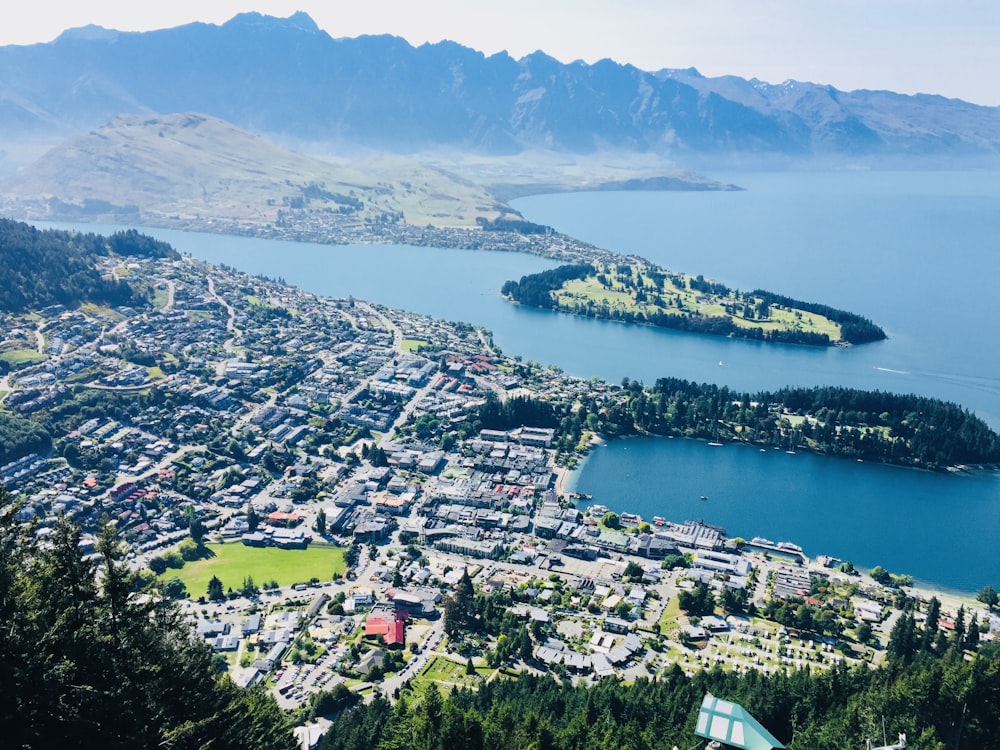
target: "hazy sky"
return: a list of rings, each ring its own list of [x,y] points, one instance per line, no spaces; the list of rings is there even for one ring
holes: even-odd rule
[[[506,49],[516,57],[541,49],[562,61],[612,59],[646,69],[697,67],[705,75],[735,74],[776,83],[789,79],[831,84],[841,89],[869,88],[941,94],[989,105],[1000,105],[1000,2],[996,0],[492,0],[261,0],[171,0],[162,3],[143,0],[9,0],[0,7],[0,44],[27,44],[52,40],[65,28],[94,24],[121,30],[148,30],[198,21],[220,24],[239,12],[253,10],[282,17],[303,9],[332,37],[385,33],[402,36],[414,44],[450,39],[488,53]]]

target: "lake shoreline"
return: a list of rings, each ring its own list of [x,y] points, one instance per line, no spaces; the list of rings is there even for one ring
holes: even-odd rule
[[[823,540],[816,538],[819,528],[809,521],[812,492],[822,497],[830,493],[828,474],[844,475],[846,484],[852,487],[858,483],[857,471],[869,476],[872,470],[880,483],[892,488],[902,484],[901,498],[932,477],[936,486],[943,484],[959,497],[974,489],[989,502],[990,490],[1000,484],[1000,471],[943,472],[923,469],[895,472],[891,470],[915,468],[886,464],[859,464],[826,455],[802,451],[800,455],[786,455],[784,451],[756,449],[744,443],[728,443],[716,446],[704,439],[645,435],[631,435],[618,438],[599,437],[572,470],[565,473],[558,486],[581,510],[592,504],[606,505],[617,512],[633,513],[648,520],[656,514],[676,523],[701,520],[733,529],[746,538],[755,535],[788,540],[810,548],[807,558],[814,560],[824,555],[853,561],[860,571],[879,565],[914,578],[914,589],[956,597],[966,601],[995,574],[984,570],[986,580],[960,585],[954,576],[922,554],[923,568],[902,562],[893,550],[900,546],[889,523],[873,519],[867,527],[872,541],[859,543],[850,536]],[[743,475],[747,460],[768,475],[764,486],[781,481],[806,457],[819,464],[808,471],[823,478],[814,485],[796,488],[793,493],[806,508],[785,508],[779,500],[775,510],[757,512],[739,498],[757,496],[760,477],[748,476],[745,488],[733,487],[724,476],[722,492],[707,488],[714,480],[696,481],[702,469],[709,479],[713,473],[712,465],[695,462],[699,459],[724,459],[735,475]],[[647,456],[660,457],[668,443],[680,455],[665,468],[647,463]],[[621,474],[616,481],[595,483],[594,471],[603,473],[603,463],[612,463]],[[775,519],[790,516],[800,518],[800,531],[780,529],[783,523],[767,520],[776,513]],[[688,499],[687,503],[676,500],[677,488],[669,483],[686,481]],[[636,456],[637,466],[622,464],[624,456]],[[936,503],[933,498],[917,511],[922,515]],[[633,471],[644,472],[643,483],[637,485]],[[611,458],[600,455],[609,449],[618,453]],[[593,461],[601,461],[602,467],[593,470]],[[656,471],[660,471],[670,479],[660,480]],[[954,559],[946,550],[941,550],[947,559]],[[857,507],[866,507],[862,497]],[[993,570],[996,561],[984,567]],[[982,543],[969,541],[978,549]],[[618,492],[601,488],[618,487]]]

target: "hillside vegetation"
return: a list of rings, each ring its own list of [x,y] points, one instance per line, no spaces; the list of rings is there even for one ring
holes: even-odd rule
[[[168,245],[133,231],[120,232],[105,238],[97,234],[38,229],[20,222],[0,219],[0,303],[0,311],[17,313],[39,309],[56,303],[72,308],[83,302],[93,302],[112,306],[125,305],[143,305],[148,302],[149,292],[112,277],[96,268],[99,260],[114,256],[143,255],[149,257],[165,257],[177,254]]]
[[[994,750],[1000,747],[1000,716],[994,708],[1000,695],[1000,649],[983,647],[971,663],[954,650],[940,657],[925,653],[910,663],[897,660],[881,669],[837,667],[830,671],[812,674],[805,670],[767,676],[755,671],[745,675],[717,670],[701,671],[689,677],[676,665],[655,680],[641,679],[629,686],[608,678],[591,687],[545,676],[522,676],[515,680],[495,679],[474,690],[457,689],[443,697],[433,685],[419,697],[406,693],[394,706],[381,697],[338,716],[323,745],[326,750],[366,750],[370,748],[420,750],[660,750],[697,747],[694,732],[698,706],[706,692],[742,704],[789,750],[841,750],[864,747],[866,738],[882,740],[884,730],[891,737],[906,732],[910,750]]]
[[[296,212],[308,211],[325,222],[353,225],[403,221],[417,226],[476,227],[476,217],[495,218],[508,210],[483,189],[440,168],[424,165],[402,156],[384,156],[333,163],[298,153],[214,117],[186,113],[157,116],[122,115],[104,126],[62,144],[0,186],[0,196],[13,208],[28,216],[102,218],[121,222],[176,226],[197,218],[280,224]]]
[[[153,589],[137,593],[135,575],[127,568],[114,535],[106,529],[98,547],[102,573],[97,576],[97,562],[81,558],[79,529],[62,520],[44,545],[12,521],[16,509],[7,493],[0,489],[0,620],[4,631],[0,643],[0,734],[6,747],[45,750],[52,748],[92,748],[99,750],[146,748],[190,748],[292,750],[297,747],[284,715],[262,686],[248,691],[238,688],[217,668],[205,644],[197,641],[176,607]]]

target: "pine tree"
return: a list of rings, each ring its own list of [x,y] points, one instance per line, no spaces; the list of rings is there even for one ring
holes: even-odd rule
[[[209,580],[207,588],[207,595],[209,600],[214,601],[222,601],[225,597],[222,581],[215,575]]]
[[[937,639],[937,635],[940,617],[940,602],[936,597],[932,597],[929,603],[921,641],[921,649],[925,651],[929,651],[933,650]]]
[[[903,613],[896,622],[891,631],[887,647],[887,654],[890,660],[904,664],[910,662],[916,649],[917,636],[915,630],[915,624],[913,616],[908,613]]]
[[[959,653],[963,650],[966,638],[965,613],[964,605],[959,607],[956,616],[951,642],[951,646],[955,651]]]
[[[113,528],[103,528],[97,546],[98,560],[84,560],[79,548],[80,530],[63,518],[43,544],[15,522],[16,509],[0,489],[0,621],[4,625],[0,643],[0,733],[5,747],[45,750],[56,747],[108,750],[143,747],[210,747],[220,750],[254,747],[263,750],[291,750],[296,746],[286,721],[272,697],[262,690],[244,691],[213,669],[211,652],[193,634],[175,604],[153,587],[137,591],[138,579],[128,567]]]
[[[964,647],[966,650],[975,651],[979,644],[980,633],[977,615],[974,613],[969,625],[966,635]]]

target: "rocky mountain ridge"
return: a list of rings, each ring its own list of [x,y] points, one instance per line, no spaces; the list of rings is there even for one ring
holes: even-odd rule
[[[705,78],[692,69],[649,72],[610,60],[563,63],[539,51],[518,60],[503,52],[490,56],[449,41],[415,47],[392,35],[333,38],[302,12],[283,19],[246,12],[221,25],[198,23],[143,33],[120,32],[93,26],[70,30],[48,44],[0,47],[0,128],[7,140],[48,135],[56,139],[100,126],[121,113],[158,114],[198,111],[285,142],[331,143],[402,152],[447,148],[497,155],[541,149],[580,154],[614,151],[649,153],[680,160],[701,155],[760,154],[787,158],[844,157],[994,157],[1000,154],[1000,109],[929,95],[908,96],[884,91],[840,91],[832,87],[791,81],[776,85],[733,77]]]

